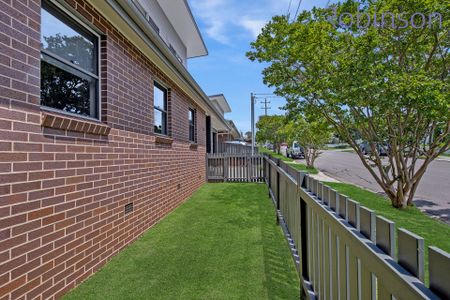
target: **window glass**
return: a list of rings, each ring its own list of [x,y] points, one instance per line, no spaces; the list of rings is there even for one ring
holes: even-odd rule
[[[51,4],[43,0],[41,12],[41,105],[75,114],[98,118],[98,78],[97,73],[98,57],[96,53],[98,49],[98,37],[91,33],[69,16]]]
[[[195,129],[195,112],[193,109],[189,109],[188,115],[189,123],[189,140],[193,142],[196,142]]]
[[[154,132],[157,133],[163,134],[167,134],[166,127],[166,120],[165,113],[156,109],[154,111]]]
[[[96,39],[83,30],[81,26],[77,26],[70,21],[64,18],[61,13],[44,5],[42,10],[41,19],[41,49],[49,52],[78,66],[91,73],[97,74],[96,43]]]
[[[154,132],[166,135],[168,134],[167,129],[167,90],[160,85],[156,82],[154,82]]]
[[[91,107],[96,108],[95,102],[91,104],[91,94],[96,93],[96,84],[95,80],[89,79],[80,72],[73,70],[69,72],[55,66],[45,61],[41,61],[41,104],[47,106],[68,112],[87,116],[96,115],[96,112],[91,112]]]
[[[154,106],[159,108],[162,110],[166,110],[166,93],[159,85],[155,84],[154,89]]]

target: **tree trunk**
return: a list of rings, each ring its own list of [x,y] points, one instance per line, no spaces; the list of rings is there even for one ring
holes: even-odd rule
[[[315,149],[314,149],[310,147],[305,147],[305,156],[306,166],[309,168],[313,168],[314,166],[314,162],[316,157],[315,156]]]

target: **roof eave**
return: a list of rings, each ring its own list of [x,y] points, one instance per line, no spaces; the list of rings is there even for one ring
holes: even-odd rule
[[[106,0],[106,3],[132,27],[134,23],[139,29],[151,42],[144,41],[150,49],[151,49],[174,71],[179,74],[181,78],[199,97],[202,101],[203,105],[206,105],[210,111],[214,112],[220,121],[226,128],[231,129],[222,114],[218,112],[207,96],[192,76],[185,67],[170,51],[165,43],[147,22],[143,16],[139,14],[139,11],[132,0]],[[133,24],[128,23],[133,20]]]
[[[174,27],[175,30],[182,40],[186,47],[187,51],[187,58],[192,58],[206,56],[208,55],[208,51],[205,43],[198,26],[193,15],[187,0],[173,0],[169,1],[165,0],[157,0],[164,13]],[[189,39],[186,39],[186,29],[191,33],[193,38]],[[175,5],[179,7],[183,9],[175,10],[170,8],[171,5]],[[181,19],[185,20],[187,22],[182,22],[182,26],[179,22]],[[175,13],[181,13],[181,17],[178,15]]]

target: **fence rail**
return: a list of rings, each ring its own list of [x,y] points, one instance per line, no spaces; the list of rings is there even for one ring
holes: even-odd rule
[[[207,179],[211,182],[217,181],[230,182],[264,182],[264,171],[263,167],[264,159],[263,155],[256,155],[252,156],[250,155],[219,153],[221,154],[207,154]]]
[[[264,163],[266,182],[282,223],[286,228],[286,233],[293,250],[293,256],[302,279],[304,293],[311,299],[440,299],[450,299],[450,254],[434,247],[428,247],[429,287],[424,283],[424,239],[402,228],[395,230],[395,223],[377,215],[371,210],[341,194],[304,173],[295,170],[280,160],[265,156]]]
[[[252,149],[251,145],[236,144],[234,143],[223,142],[218,144],[218,153],[222,153],[239,155],[243,155],[252,154]],[[255,153],[259,152],[258,151],[256,147],[255,148]]]

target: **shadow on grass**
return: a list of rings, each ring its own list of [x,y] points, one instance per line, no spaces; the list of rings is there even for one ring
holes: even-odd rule
[[[268,299],[298,299],[300,291],[299,288],[299,281],[293,261],[290,255],[290,251],[286,240],[283,246],[276,242],[280,239],[280,235],[284,240],[284,238],[281,228],[276,223],[276,215],[271,200],[267,198],[268,199],[263,199],[268,202],[272,208],[272,212],[267,213],[267,209],[258,209],[261,213],[265,214],[265,218],[260,218],[261,222],[263,252],[265,273],[268,295]],[[280,252],[287,253],[282,256]],[[259,206],[265,206],[262,202]]]

